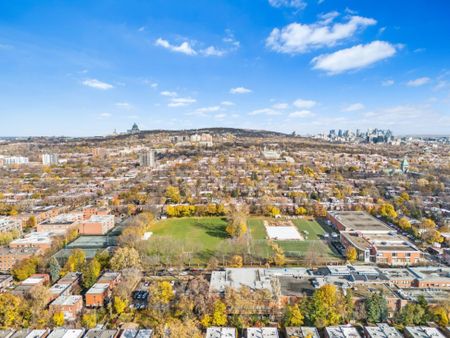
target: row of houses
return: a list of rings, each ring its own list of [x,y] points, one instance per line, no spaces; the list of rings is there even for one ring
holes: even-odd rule
[[[405,327],[403,334],[395,328],[385,323],[374,326],[366,326],[362,328],[358,328],[348,325],[325,327],[321,333],[316,327],[287,327],[282,331],[274,327],[260,327],[248,328],[244,330],[244,337],[249,338],[279,338],[283,337],[290,338],[381,338],[450,338],[450,327],[439,329],[435,327],[416,326],[412,327]],[[238,330],[231,327],[212,327],[207,329],[206,338],[238,338]]]
[[[84,298],[80,293],[81,289],[80,285],[81,275],[79,272],[71,272],[62,277],[54,284],[48,288],[49,294],[48,304],[50,309],[54,312],[62,312],[66,321],[71,321],[75,320],[84,307],[91,308],[103,307],[110,298],[113,290],[120,281],[121,274],[117,272],[106,272],[102,274],[94,285],[85,293]],[[10,292],[17,295],[24,296],[32,293],[33,289],[40,286],[47,287],[50,283],[50,278],[48,274],[34,274],[23,281],[13,289],[12,277],[7,275],[1,275],[6,278],[0,278],[1,286],[0,291]]]
[[[90,330],[79,329],[56,328],[52,330],[48,329],[38,329],[4,330],[0,330],[0,338],[153,338],[153,329],[125,329],[121,330],[117,329],[88,329]]]

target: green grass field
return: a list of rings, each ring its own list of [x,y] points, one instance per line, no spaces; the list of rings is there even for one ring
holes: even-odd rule
[[[293,221],[300,233],[304,236],[305,240],[301,241],[277,241],[277,243],[285,252],[287,256],[293,256],[302,257],[309,251],[313,250],[328,259],[336,259],[337,256],[326,242],[322,240],[322,236],[325,232],[321,225],[315,221],[311,221],[302,219],[294,219]]]
[[[224,218],[216,217],[211,217],[197,218],[193,217],[191,218],[177,218],[169,219],[155,223],[151,228],[154,236],[167,236],[179,241],[185,248],[185,250],[195,250],[196,252],[209,257],[218,247],[221,243],[229,237],[225,230],[227,223]]]
[[[220,251],[227,242],[225,242],[229,237],[225,230],[227,223],[225,218],[215,217],[191,217],[187,218],[174,218],[161,221],[154,224],[151,229],[153,236],[169,237],[177,241],[177,245],[180,245],[184,250],[195,254],[195,261],[199,263],[206,263],[216,252]],[[305,237],[305,241],[276,241],[289,257],[303,257],[308,251],[313,250],[329,260],[338,257],[321,237],[325,232],[321,225],[314,221],[299,219],[292,220],[301,233]],[[270,257],[272,254],[272,250],[266,238],[267,237],[262,218],[250,218],[247,223],[249,232],[252,239],[249,251],[258,257]],[[308,234],[303,233],[306,230]]]

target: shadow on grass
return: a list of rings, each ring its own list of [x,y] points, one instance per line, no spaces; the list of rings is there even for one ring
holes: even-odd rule
[[[216,224],[197,222],[193,225],[195,226],[205,230],[205,233],[212,237],[220,238],[221,239],[225,239],[229,237],[229,236],[226,232],[226,225],[222,224]]]

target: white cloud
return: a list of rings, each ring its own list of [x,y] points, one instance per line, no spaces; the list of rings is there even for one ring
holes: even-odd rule
[[[174,45],[172,44],[168,41],[164,39],[160,38],[159,38],[155,41],[155,45],[158,46],[162,47],[174,52],[182,53],[188,55],[196,55],[197,53],[192,47],[190,43],[186,41],[183,42],[179,45]]]
[[[436,90],[434,91],[440,90],[446,87],[447,87],[448,82],[444,80],[440,80],[436,85],[433,89]]]
[[[342,111],[345,112],[353,112],[361,110],[365,108],[364,104],[360,103],[353,103],[355,104],[351,104],[343,109]]]
[[[228,28],[225,32],[226,36],[222,39],[223,42],[231,46],[232,48],[230,49],[234,50],[238,49],[240,47],[240,43],[235,37],[233,32],[229,29]]]
[[[356,16],[351,16],[347,22],[343,23],[337,23],[331,24],[336,16],[336,12],[332,12],[321,16],[322,19],[312,24],[292,23],[280,29],[278,28],[273,29],[266,41],[266,46],[271,49],[278,52],[291,54],[304,53],[317,48],[334,46],[339,42],[350,38],[360,29],[377,24],[375,19]]]
[[[329,74],[338,74],[347,71],[361,69],[384,59],[392,57],[396,52],[396,47],[387,42],[381,41],[374,41],[365,45],[361,44],[350,48],[343,49],[333,53],[320,55],[312,60],[313,68],[325,71]]]
[[[265,115],[272,116],[281,115],[281,112],[278,111],[270,108],[265,108],[261,109],[255,110],[249,113],[249,115]]]
[[[236,88],[231,88],[230,91],[231,94],[243,94],[250,93],[253,91],[249,89],[244,87],[234,87]]]
[[[289,118],[290,117],[302,118],[312,116],[314,115],[311,111],[307,110],[299,110],[301,111],[296,111],[289,114]]]
[[[171,51],[181,53],[192,56],[197,55],[208,57],[212,56],[219,57],[223,56],[230,52],[234,51],[239,48],[240,42],[236,40],[232,31],[227,29],[225,32],[225,37],[221,40],[227,45],[222,48],[217,47],[212,45],[207,46],[206,44],[195,42],[197,41],[185,41],[178,45],[170,43],[167,39],[159,38],[154,42],[156,46],[162,47]],[[195,45],[198,48],[194,48]]]
[[[173,91],[161,91],[160,94],[161,96],[170,97],[176,97],[177,95],[177,93]]]
[[[109,113],[101,113],[100,116],[100,118],[107,118],[111,117],[111,114]]]
[[[185,98],[172,98],[168,104],[168,107],[182,107],[190,105],[196,102],[196,101],[197,100],[192,98],[189,97]]]
[[[196,109],[195,111],[187,115],[192,115],[205,116],[209,113],[216,112],[220,110],[222,108],[219,106],[212,106],[208,107],[204,107]]]
[[[213,46],[210,46],[205,49],[201,51],[202,54],[206,56],[222,56],[226,54],[226,51],[218,49],[217,48]]]
[[[277,103],[273,105],[272,108],[279,110],[283,110],[289,108],[289,104],[285,103]]]
[[[222,101],[221,104],[223,106],[234,106],[234,103],[230,101]]]
[[[127,110],[131,110],[133,107],[130,103],[126,102],[118,102],[114,104],[116,105],[116,106],[123,109]]]
[[[223,120],[226,116],[226,114],[222,113],[214,115],[214,118],[219,120]]]
[[[382,86],[386,86],[386,87],[394,85],[395,81],[391,79],[386,80],[382,81]]]
[[[428,77],[421,77],[416,79],[408,81],[407,84],[408,86],[413,87],[418,87],[426,84],[430,82],[431,79]]]
[[[293,105],[298,108],[301,109],[309,109],[314,107],[315,105],[316,107],[317,102],[312,100],[297,99],[297,100],[293,102]]]
[[[96,79],[87,79],[83,81],[82,84],[89,87],[102,90],[106,90],[114,88],[114,86],[105,82],[100,81]]]
[[[269,0],[269,4],[272,6],[277,8],[284,7],[299,9],[304,9],[307,5],[305,1],[301,0]]]

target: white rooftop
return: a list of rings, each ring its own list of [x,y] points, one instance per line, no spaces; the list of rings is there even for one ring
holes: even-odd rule
[[[438,329],[434,327],[416,326],[414,327],[405,327],[405,332],[408,332],[411,337],[414,338],[445,338],[445,337]]]
[[[355,327],[349,326],[335,326],[331,327],[326,327],[325,329],[327,333],[329,338],[361,338],[360,334],[358,332]]]
[[[247,328],[247,338],[277,338],[279,337],[277,328],[267,327],[263,327],[261,328]]]
[[[231,327],[210,327],[209,329],[208,327],[206,334],[206,338],[235,338],[236,336],[236,329]]]

